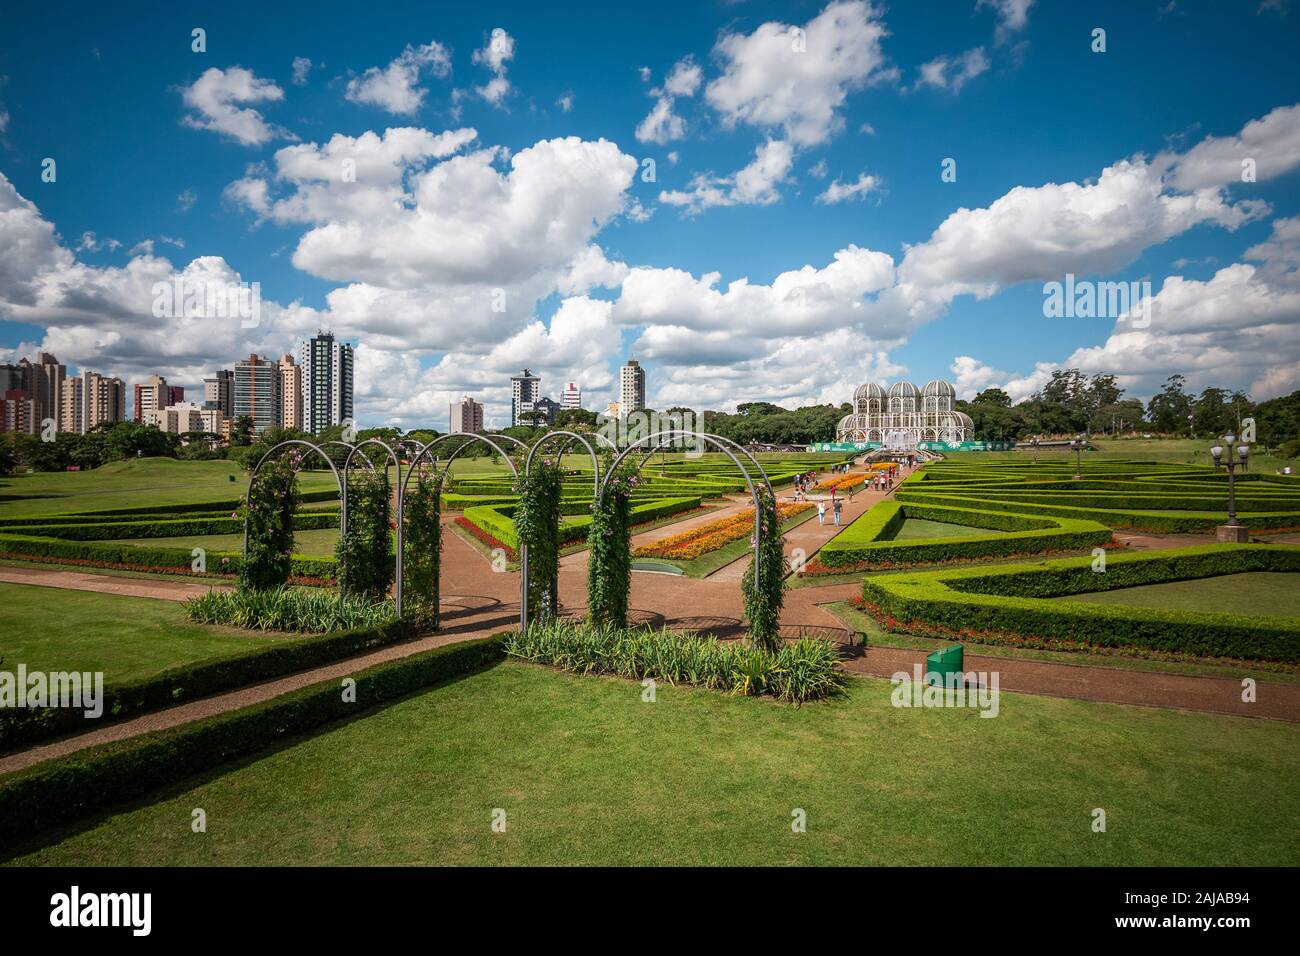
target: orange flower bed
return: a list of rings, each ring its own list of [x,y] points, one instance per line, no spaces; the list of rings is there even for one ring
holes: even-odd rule
[[[636,548],[632,554],[637,557],[657,557],[681,560],[690,560],[752,534],[754,523],[754,510],[750,508],[732,515]],[[812,508],[810,503],[783,503],[778,505],[778,516],[781,522]]]

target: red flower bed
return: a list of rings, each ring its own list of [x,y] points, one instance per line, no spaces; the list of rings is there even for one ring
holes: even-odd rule
[[[462,516],[458,516],[454,520],[457,525],[466,530],[478,540],[494,549],[502,549],[509,560],[516,560],[517,556],[516,551],[497,539],[493,536]]]

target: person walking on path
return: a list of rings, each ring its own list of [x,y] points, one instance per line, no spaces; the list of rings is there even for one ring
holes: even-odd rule
[[[833,516],[834,524],[836,527],[840,526],[842,503],[838,498],[833,501]]]
[[[820,525],[824,525],[825,521],[826,507],[824,499],[818,501],[818,519]]]

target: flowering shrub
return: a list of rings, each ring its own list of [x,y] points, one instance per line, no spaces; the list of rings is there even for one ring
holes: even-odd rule
[[[637,547],[632,554],[638,557],[658,557],[679,560],[690,560],[753,534],[754,512],[751,508],[680,533]],[[810,502],[777,504],[778,525],[814,507]]]
[[[297,449],[291,449],[284,454],[264,464],[254,480],[247,497],[234,514],[246,521],[247,533],[247,557],[241,564],[239,583],[240,589],[263,590],[277,587],[287,582],[291,571],[291,559],[294,545],[293,516],[299,501],[297,473],[304,457]]]

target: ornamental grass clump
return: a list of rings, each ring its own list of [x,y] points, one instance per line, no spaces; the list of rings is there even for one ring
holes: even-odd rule
[[[556,621],[532,625],[522,634],[510,634],[505,641],[508,655],[582,674],[610,674],[634,680],[654,678],[749,696],[767,696],[798,704],[841,694],[847,680],[838,665],[838,653],[832,641],[804,638],[771,651],[756,649],[740,642],[723,642],[696,633],[598,625],[586,622]]]
[[[184,603],[185,618],[194,623],[223,625],[253,630],[268,630],[307,633],[321,633],[382,625],[394,619],[391,604],[355,597],[341,598],[332,592],[279,587],[259,590],[213,591]]]

